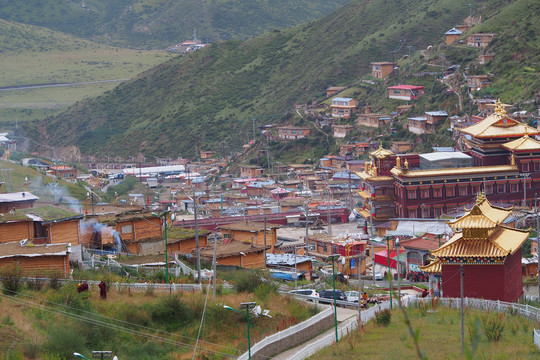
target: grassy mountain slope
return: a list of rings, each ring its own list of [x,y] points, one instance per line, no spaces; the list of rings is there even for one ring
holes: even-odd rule
[[[190,156],[194,154],[196,137],[200,137],[202,146],[206,148],[218,149],[222,140],[231,148],[242,143],[241,134],[250,130],[250,117],[257,117],[256,124],[266,123],[260,116],[288,112],[294,103],[304,102],[321,95],[327,86],[350,84],[368,71],[370,61],[387,61],[391,59],[391,52],[402,39],[419,50],[440,40],[444,32],[464,19],[468,12],[467,1],[435,0],[417,0],[406,4],[397,0],[357,0],[319,21],[280,31],[274,31],[244,42],[232,41],[216,44],[183,58],[174,59],[156,68],[96,99],[79,104],[60,116],[47,119],[40,130],[48,140],[58,145],[77,144],[85,152],[100,154],[132,154],[136,153]]]
[[[174,56],[164,51],[150,50],[137,50],[114,47],[94,42],[40,27],[0,20],[0,65],[0,87],[10,87],[40,84],[77,83],[77,86],[17,89],[2,91],[0,97],[0,130],[15,128],[17,122],[39,119],[65,108],[84,98],[94,97],[118,85],[118,80],[131,78],[145,70],[153,67]]]
[[[0,0],[0,18],[8,20],[46,27],[81,37],[110,42],[116,45],[127,46],[161,48],[192,38],[193,28],[197,29],[198,35],[201,39],[213,42],[226,39],[244,39],[260,34],[269,29],[283,28],[319,18],[351,0],[206,0],[122,0],[108,1],[100,0],[70,1],[52,0],[47,1],[31,0],[20,2]]]

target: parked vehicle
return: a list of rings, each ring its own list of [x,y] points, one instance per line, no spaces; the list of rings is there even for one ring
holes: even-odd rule
[[[359,303],[359,295],[358,291],[345,291],[346,301],[351,302]]]
[[[296,290],[293,290],[289,291],[289,294],[295,294],[307,296],[317,298],[319,298],[319,293],[317,293],[317,291],[313,289],[300,289]]]
[[[334,290],[332,289],[326,289],[328,290],[324,290],[319,293],[319,297],[333,300],[334,298]],[[346,301],[346,296],[344,292],[340,290],[335,290],[336,298],[336,300],[342,301]]]
[[[382,274],[378,272],[376,272],[374,276],[376,278],[374,279],[379,281],[383,280],[383,274]]]

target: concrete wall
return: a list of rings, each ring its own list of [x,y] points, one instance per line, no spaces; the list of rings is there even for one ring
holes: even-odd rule
[[[309,340],[322,333],[334,325],[333,311],[323,319],[310,326],[304,328],[292,336],[287,337],[267,345],[267,346],[253,354],[252,352],[252,359],[257,360],[264,360],[297,346]]]

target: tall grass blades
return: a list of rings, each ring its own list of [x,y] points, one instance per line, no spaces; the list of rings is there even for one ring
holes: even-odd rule
[[[498,342],[501,338],[503,334],[505,327],[504,314],[498,313],[497,314],[493,313],[489,313],[484,317],[482,319],[482,329],[488,341],[493,342]]]

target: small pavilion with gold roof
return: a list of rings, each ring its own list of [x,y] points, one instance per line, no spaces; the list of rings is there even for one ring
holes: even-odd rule
[[[442,289],[445,297],[460,297],[460,264],[464,266],[464,296],[512,302],[516,301],[523,293],[521,267],[521,247],[529,235],[529,230],[519,230],[505,224],[513,209],[494,206],[486,199],[485,194],[481,193],[477,196],[476,204],[461,217],[448,223],[456,231],[451,239],[432,253],[437,259],[422,269],[428,272],[440,271],[442,275]]]
[[[508,116],[504,107],[498,99],[496,104],[494,113],[477,124],[458,130],[463,134],[467,135],[464,139],[465,146],[473,157],[473,165],[478,166],[500,165],[507,164],[507,160],[508,151],[503,148],[503,144],[517,140],[525,135],[540,135],[540,130],[532,127]]]

